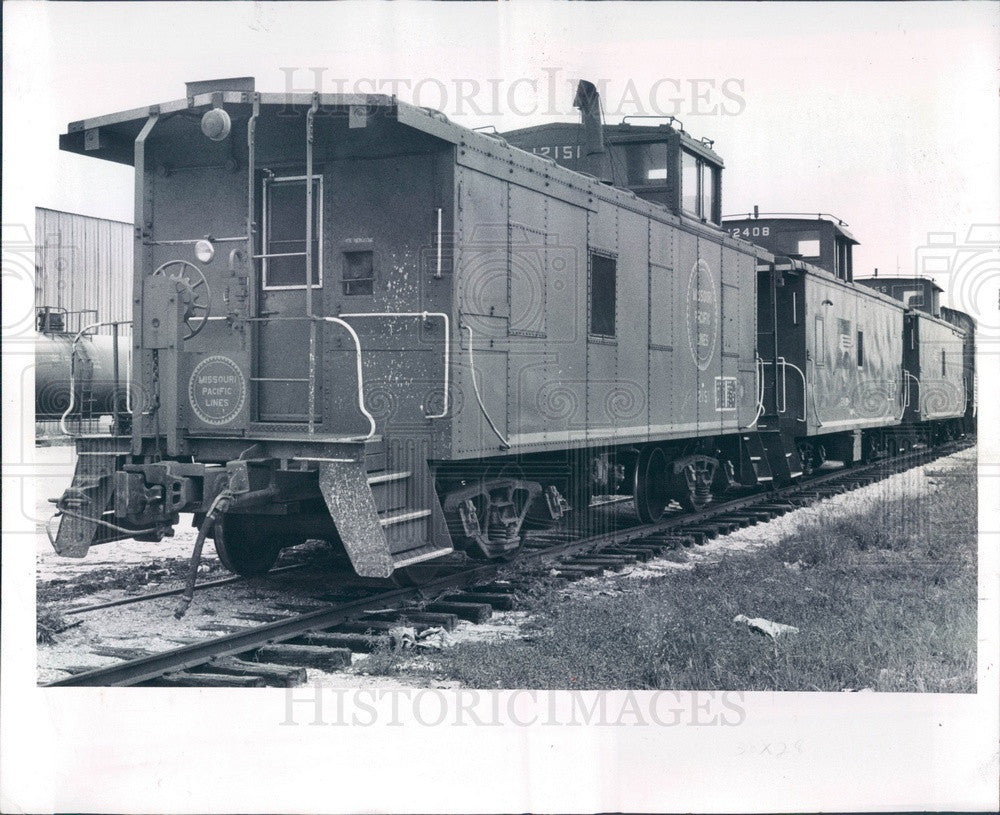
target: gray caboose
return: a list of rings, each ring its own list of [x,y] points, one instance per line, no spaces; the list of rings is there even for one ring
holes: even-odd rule
[[[880,276],[876,275],[858,282],[905,303],[907,308],[904,342],[904,399],[906,406],[902,421],[909,426],[921,426],[924,436],[931,439],[957,436],[974,429],[975,399],[975,321],[964,312],[940,306],[941,287],[930,278],[915,276]]]
[[[916,442],[937,439],[965,409],[961,331],[937,317],[939,286],[924,288],[909,280],[906,286],[884,279],[854,279],[853,248],[857,243],[846,224],[835,216],[785,213],[763,214],[756,211],[745,217],[726,217],[725,227],[732,234],[761,244],[776,255],[775,263],[761,263],[758,293],[758,347],[765,361],[764,392],[768,411],[760,424],[780,427],[795,438],[805,473],[831,458],[847,463],[902,452]]]
[[[283,547],[316,537],[341,545],[358,575],[384,577],[460,548],[475,557],[497,557],[518,548],[524,524],[554,522],[599,494],[634,495],[641,519],[655,522],[670,500],[701,507],[719,486],[770,478],[755,427],[763,409],[756,332],[757,265],[771,258],[765,250],[726,235],[720,227],[722,162],[709,145],[673,127],[641,129],[621,156],[626,175],[605,179],[599,152],[587,153],[597,174],[573,170],[498,137],[457,126],[440,114],[379,95],[258,93],[251,79],[191,83],[180,100],[72,123],[60,148],[135,167],[135,308],[130,435],[81,437],[75,482],[58,502],[62,516],[54,546],[63,555],[83,556],[91,544],[131,537],[159,541],[187,511],[210,533],[225,564],[241,574],[267,571]],[[592,136],[596,93],[577,98]],[[795,468],[776,453],[789,478]]]

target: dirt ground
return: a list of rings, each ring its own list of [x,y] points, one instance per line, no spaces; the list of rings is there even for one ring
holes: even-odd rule
[[[92,652],[97,647],[160,651],[262,622],[245,615],[282,615],[323,604],[318,595],[333,589],[334,576],[318,551],[316,569],[308,568],[312,552],[287,551],[278,565],[306,561],[307,568],[210,589],[198,594],[187,615],[175,620],[176,596],[76,615],[62,616],[66,608],[154,590],[180,587],[196,533],[184,515],[174,537],[157,543],[124,541],[94,547],[84,560],[57,557],[44,531],[44,522],[53,516],[54,508],[46,499],[58,496],[71,481],[75,455],[72,446],[36,447],[39,476],[36,481],[36,510],[39,522],[36,546],[39,616],[53,614],[58,623],[70,626],[55,635],[53,642],[38,645],[38,681],[45,682],[66,676],[65,668],[99,667],[119,660]],[[725,552],[750,551],[773,545],[808,520],[850,514],[852,507],[885,496],[918,498],[935,487],[935,479],[977,456],[975,447],[853,492],[722,537],[701,546],[621,570],[613,577],[591,577],[576,582],[564,590],[569,597],[613,593],[617,581],[655,580],[725,556]],[[371,676],[364,674],[364,656],[356,655],[351,671],[330,674],[310,669],[309,682],[334,687],[454,686],[422,676]],[[448,643],[517,639],[532,622],[524,612],[497,613],[489,625],[462,624],[446,638]],[[206,543],[200,580],[227,577],[210,541]],[[432,652],[423,659],[433,661]]]

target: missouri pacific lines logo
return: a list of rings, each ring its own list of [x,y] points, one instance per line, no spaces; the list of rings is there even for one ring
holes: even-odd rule
[[[707,262],[699,258],[692,268],[689,277],[687,293],[687,329],[689,348],[693,359],[698,369],[703,371],[708,368],[713,358],[719,331],[718,300],[718,292],[712,272]]]
[[[194,369],[189,380],[188,394],[191,406],[195,414],[202,422],[212,425],[224,425],[233,421],[239,414],[246,400],[246,380],[238,365],[228,357],[217,355],[204,358]]]

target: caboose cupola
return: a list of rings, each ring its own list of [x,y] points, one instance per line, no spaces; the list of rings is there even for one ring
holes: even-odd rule
[[[732,236],[746,240],[763,247],[777,256],[797,258],[822,269],[846,282],[853,282],[853,246],[859,243],[848,230],[845,222],[837,217],[822,213],[813,215],[793,213],[759,213],[756,208],[752,214],[724,217],[724,227]]]
[[[714,150],[711,139],[696,139],[685,131],[681,122],[674,117],[625,117],[619,125],[601,124],[599,95],[593,83],[580,81],[574,103],[581,113],[581,123],[553,123],[506,132],[502,136],[507,142],[529,152],[548,158],[575,171],[586,173],[614,186],[632,191],[636,196],[664,206],[673,213],[717,225],[721,224],[721,189],[723,161]],[[651,120],[658,123],[634,124],[636,120]]]

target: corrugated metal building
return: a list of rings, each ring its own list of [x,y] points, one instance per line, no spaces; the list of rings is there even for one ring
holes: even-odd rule
[[[36,306],[63,309],[70,312],[90,312],[82,315],[71,315],[66,322],[66,330],[76,330],[88,323],[111,320],[130,320],[132,315],[133,241],[133,224],[43,208],[35,208],[36,277],[35,284]],[[110,333],[111,328],[102,328],[99,333]]]

